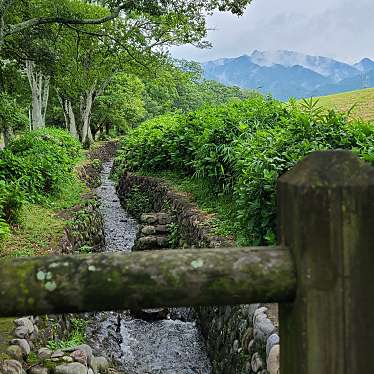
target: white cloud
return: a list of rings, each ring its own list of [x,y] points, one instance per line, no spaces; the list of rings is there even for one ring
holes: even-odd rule
[[[203,61],[223,57],[231,57],[249,53],[255,49],[264,50],[287,49],[305,53],[328,56],[351,62],[359,60],[363,57],[374,58],[374,23],[372,19],[374,12],[374,0],[314,0],[310,2],[302,0],[255,0],[242,17],[240,18],[227,13],[217,13],[208,18],[208,26],[216,29],[209,32],[208,38],[213,44],[213,48],[208,50],[202,50],[189,46],[173,48],[171,53],[178,58],[185,58]]]

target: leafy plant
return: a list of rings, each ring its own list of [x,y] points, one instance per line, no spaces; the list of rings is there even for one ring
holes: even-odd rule
[[[142,213],[152,211],[151,202],[152,201],[147,195],[147,194],[140,190],[140,188],[136,186],[134,186],[128,196],[125,202],[126,206],[126,210],[133,216],[137,218],[139,218]]]
[[[26,198],[32,202],[43,201],[47,195],[57,195],[68,180],[72,178],[72,171],[74,166],[81,155],[81,147],[78,141],[71,136],[66,131],[55,129],[42,129],[27,133],[11,141],[8,147],[0,153],[0,180],[5,180],[15,185],[22,191],[26,193]]]
[[[180,228],[178,224],[176,223],[172,223],[168,225],[169,234],[168,235],[168,242],[171,248],[176,248],[178,247],[181,235],[180,232]]]
[[[86,339],[86,335],[87,321],[80,319],[72,319],[71,321],[72,327],[71,331],[67,339],[63,340],[56,339],[57,333],[56,329],[58,328],[57,324],[52,326],[52,334],[55,338],[47,342],[47,347],[54,351],[60,349],[64,349],[69,348],[85,343]]]
[[[4,219],[0,219],[0,241],[6,239],[10,236],[11,231],[9,225]]]
[[[86,245],[84,245],[79,248],[79,252],[84,254],[88,254],[92,252],[92,246]]]

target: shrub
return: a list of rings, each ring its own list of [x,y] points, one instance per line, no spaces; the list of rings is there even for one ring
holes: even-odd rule
[[[52,129],[42,129],[22,135],[11,141],[8,147],[0,152],[0,240],[5,238],[9,233],[9,224],[19,223],[19,217],[23,201],[38,202],[45,202],[48,197],[57,195],[73,176],[72,171],[81,154],[81,147],[78,141],[62,130]]]
[[[0,180],[0,218],[9,223],[14,224],[19,222],[19,215],[23,200],[23,195],[16,184],[7,184],[4,180]]]
[[[117,164],[121,163],[123,169],[142,171],[173,170],[208,181],[213,191],[231,195],[235,204],[236,220],[233,225],[240,228],[236,235],[239,243],[255,245],[275,242],[275,219],[276,205],[275,187],[277,178],[310,152],[319,150],[336,149],[349,149],[369,162],[374,163],[374,128],[372,124],[362,121],[350,122],[347,114],[321,110],[314,101],[304,101],[301,105],[293,101],[285,104],[271,98],[255,97],[246,100],[233,102],[219,106],[207,106],[185,115],[178,114],[158,117],[146,122],[131,132],[123,141]]]
[[[19,223],[20,214],[22,206],[23,200],[23,196],[21,192],[16,185],[7,183],[3,180],[0,180],[0,241],[6,239],[10,234],[10,224],[14,224]]]
[[[56,129],[42,129],[27,133],[11,141],[8,147],[0,153],[0,179],[16,184],[20,190],[24,192],[27,199],[32,202],[41,201],[48,195],[56,195],[71,176],[72,171],[81,154],[81,147],[78,141],[72,137],[65,131]]]

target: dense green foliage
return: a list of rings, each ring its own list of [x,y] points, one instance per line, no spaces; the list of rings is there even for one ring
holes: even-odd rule
[[[184,112],[195,110],[204,105],[215,105],[222,104],[234,98],[244,99],[253,95],[253,91],[242,89],[238,87],[230,87],[214,81],[205,80],[203,77],[203,70],[200,64],[193,62],[182,60],[171,60],[169,63],[159,67],[155,77],[148,77],[143,79],[145,91],[144,94],[144,103],[145,113],[142,120],[146,120],[166,113],[179,111]],[[140,124],[141,121],[136,124]]]
[[[28,119],[23,110],[18,104],[15,98],[8,94],[3,91],[0,95],[0,130],[10,127],[10,128],[15,129],[23,128],[28,124]]]
[[[73,138],[65,131],[56,129],[42,129],[27,133],[13,140],[6,149],[1,152],[0,157],[0,175],[3,180],[17,184],[23,192],[27,192],[28,199],[37,201],[44,198],[45,195],[52,195],[58,193],[70,174],[80,155],[81,147],[78,141]]]
[[[0,152],[0,239],[7,235],[8,231],[7,224],[13,224],[18,222],[19,215],[23,200],[34,202],[45,202],[48,197],[57,196],[62,189],[71,181],[73,168],[81,155],[81,144],[66,131],[55,129],[42,129],[27,133],[12,140],[8,147]]]
[[[119,157],[122,162],[122,168],[156,173],[167,170],[173,170],[208,182],[212,191],[233,197],[235,215],[233,225],[236,229],[237,240],[244,244],[258,244],[273,243],[275,239],[275,214],[276,206],[275,185],[278,177],[293,166],[296,162],[312,151],[331,149],[350,149],[368,161],[374,163],[374,128],[371,124],[361,121],[349,122],[346,114],[332,111],[322,111],[314,102],[304,102],[301,106],[295,102],[285,104],[272,99],[258,96],[242,101],[237,100],[221,106],[207,106],[185,115],[180,114],[161,116],[148,121],[132,131],[123,142]]]

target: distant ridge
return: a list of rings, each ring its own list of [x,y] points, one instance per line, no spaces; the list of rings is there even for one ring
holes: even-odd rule
[[[298,98],[325,95],[370,87],[374,87],[374,61],[368,58],[363,59],[355,64],[351,65],[328,57],[307,55],[297,52],[284,50],[270,51],[263,51],[255,50],[249,55],[244,55],[234,58],[223,58],[202,64],[205,78],[218,81],[227,85],[234,85],[244,88],[256,89],[265,94],[271,94],[278,99],[286,100],[292,97]]]

